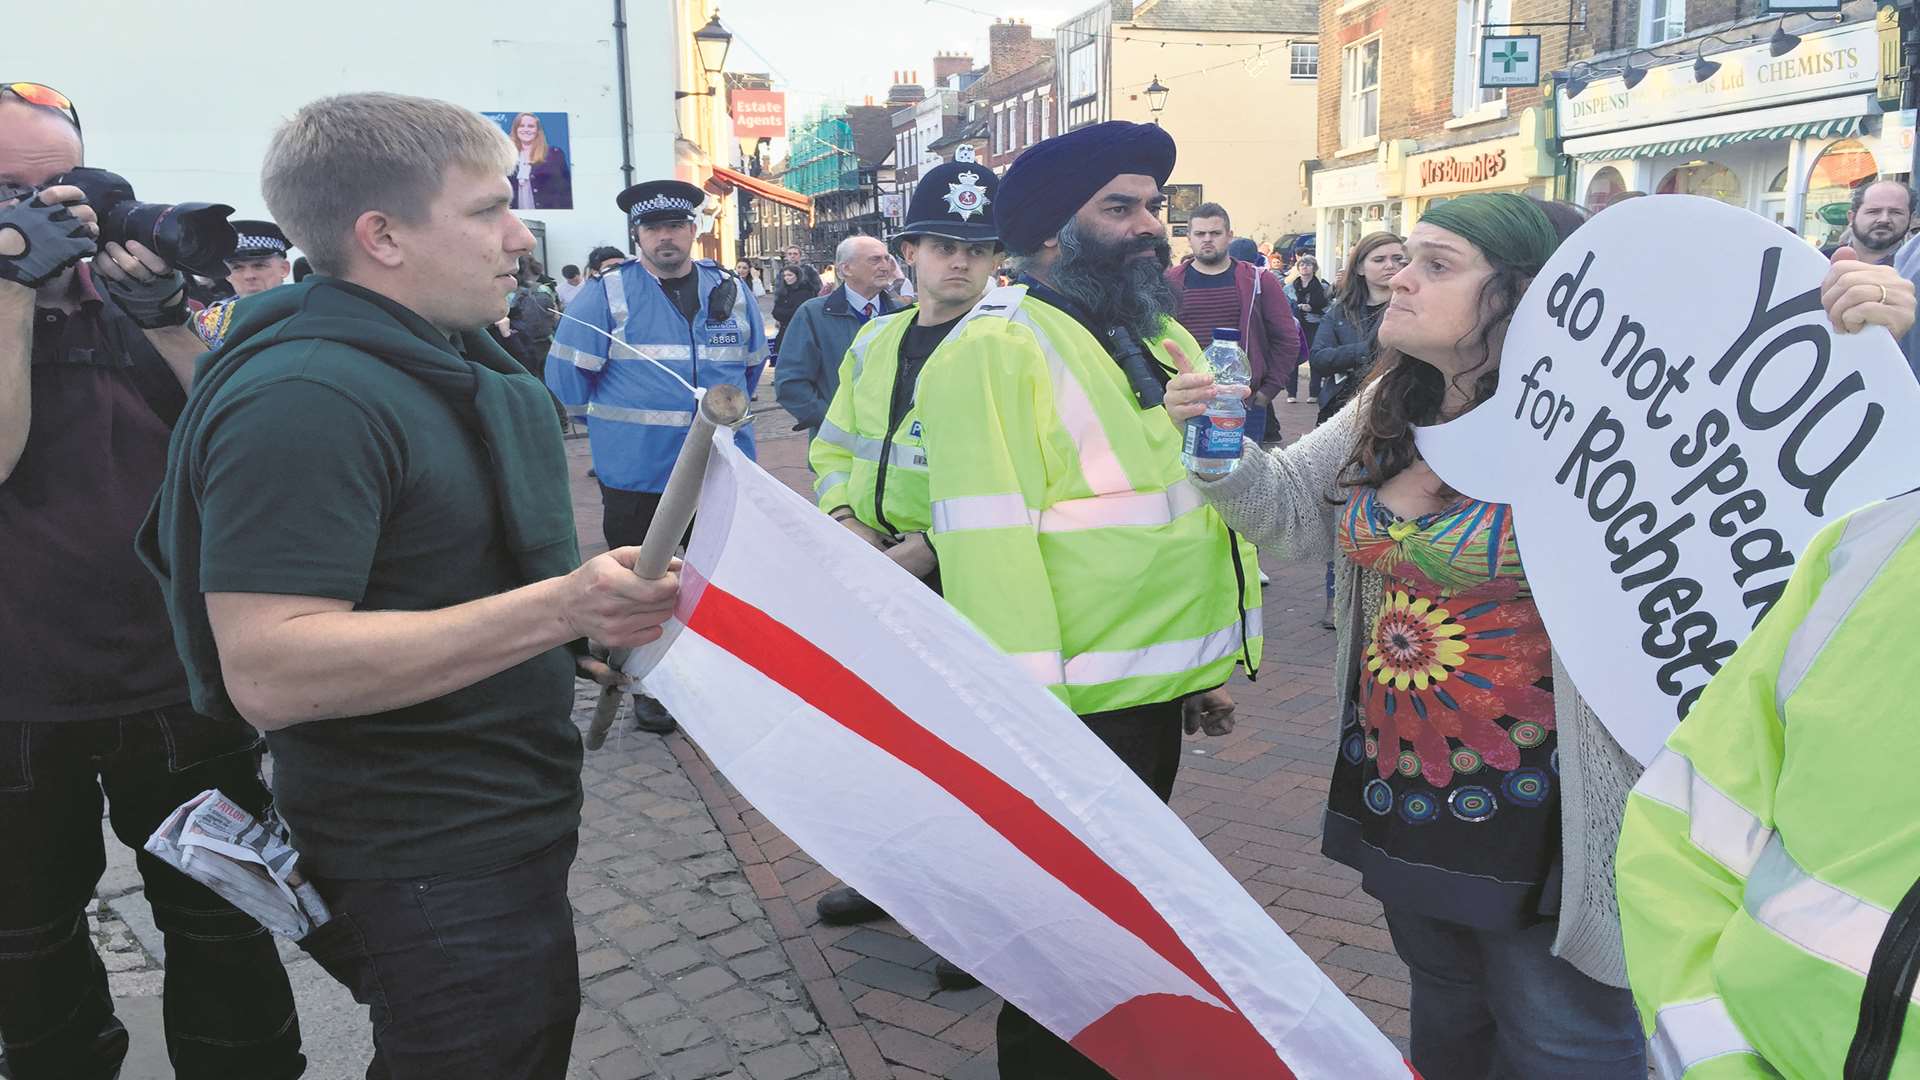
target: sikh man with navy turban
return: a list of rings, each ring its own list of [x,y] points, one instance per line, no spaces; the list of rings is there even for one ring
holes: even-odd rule
[[[1057,696],[1164,801],[1171,795],[1185,731],[1230,732],[1233,703],[1223,687],[1238,667],[1256,668],[1261,650],[1259,577],[1254,548],[1233,535],[1187,481],[1179,438],[1160,404],[1177,352],[1197,362],[1202,349],[1172,317],[1176,303],[1163,275],[1172,258],[1161,214],[1176,155],[1172,138],[1159,126],[1115,121],[1082,128],[1034,145],[1010,166],[992,200],[993,221],[1018,274],[1014,284],[990,290],[954,328],[921,375],[915,394],[930,502],[930,539],[946,599]],[[1053,1031],[1072,1036],[1090,1024],[1065,995],[1053,1011],[1003,1007],[998,1026],[1000,1074],[1005,1080],[1103,1078],[1109,1075]],[[1124,1037],[1157,1042],[1178,1032],[1135,1030]],[[1114,1031],[1105,1030],[1103,1050],[1124,1057]],[[1186,581],[1181,590],[1142,588],[1142,582]],[[954,956],[961,969],[992,958]]]

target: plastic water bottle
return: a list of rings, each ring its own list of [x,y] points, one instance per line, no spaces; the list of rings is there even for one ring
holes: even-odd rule
[[[1224,477],[1236,468],[1241,455],[1247,408],[1242,398],[1221,392],[1212,400],[1204,413],[1187,421],[1183,452],[1184,463],[1192,473],[1205,478]],[[1219,328],[1214,330],[1212,343],[1205,351],[1205,358],[1218,387],[1247,386],[1250,381],[1249,364],[1239,342],[1240,335],[1237,329]]]

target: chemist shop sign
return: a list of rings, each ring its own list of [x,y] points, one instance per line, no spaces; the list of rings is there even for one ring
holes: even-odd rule
[[[1638,86],[1628,89],[1618,75],[1589,84],[1578,97],[1569,98],[1563,87],[1558,93],[1559,128],[1561,136],[1585,135],[1852,92],[1874,93],[1879,79],[1879,33],[1870,21],[1819,34],[1806,34],[1798,47],[1783,57],[1773,57],[1767,42],[1706,56],[1720,67],[1706,82],[1695,81],[1692,60],[1651,68]]]

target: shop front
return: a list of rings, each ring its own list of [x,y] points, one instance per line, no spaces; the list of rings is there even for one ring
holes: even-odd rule
[[[1819,244],[1832,243],[1844,229],[1850,191],[1861,181],[1884,175],[1893,155],[1881,153],[1880,28],[1870,20],[1805,34],[1796,49],[1775,57],[1766,42],[1708,56],[1707,66],[1689,60],[1652,68],[1630,89],[1620,76],[1595,81],[1571,98],[1563,85],[1557,101],[1562,151],[1575,162],[1574,192],[1584,207],[1597,211],[1628,192],[1694,194],[1749,209]]]
[[[1362,165],[1313,173],[1310,183],[1310,194],[1315,213],[1316,245],[1322,276],[1331,281],[1340,273],[1352,248],[1364,235],[1387,229],[1404,236],[1403,207],[1397,192],[1389,194],[1390,169],[1375,158]]]
[[[1521,113],[1516,133],[1497,138],[1453,146],[1434,151],[1407,155],[1404,160],[1402,192],[1414,221],[1430,207],[1464,194],[1476,192],[1512,192],[1550,199],[1556,170],[1554,160],[1544,144],[1545,122],[1539,110],[1529,108]]]

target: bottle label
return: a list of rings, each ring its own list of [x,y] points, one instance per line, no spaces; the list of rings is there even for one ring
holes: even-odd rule
[[[1239,459],[1242,451],[1244,418],[1234,416],[1214,416],[1203,414],[1188,421],[1185,436],[1185,454],[1191,458],[1222,459]]]

